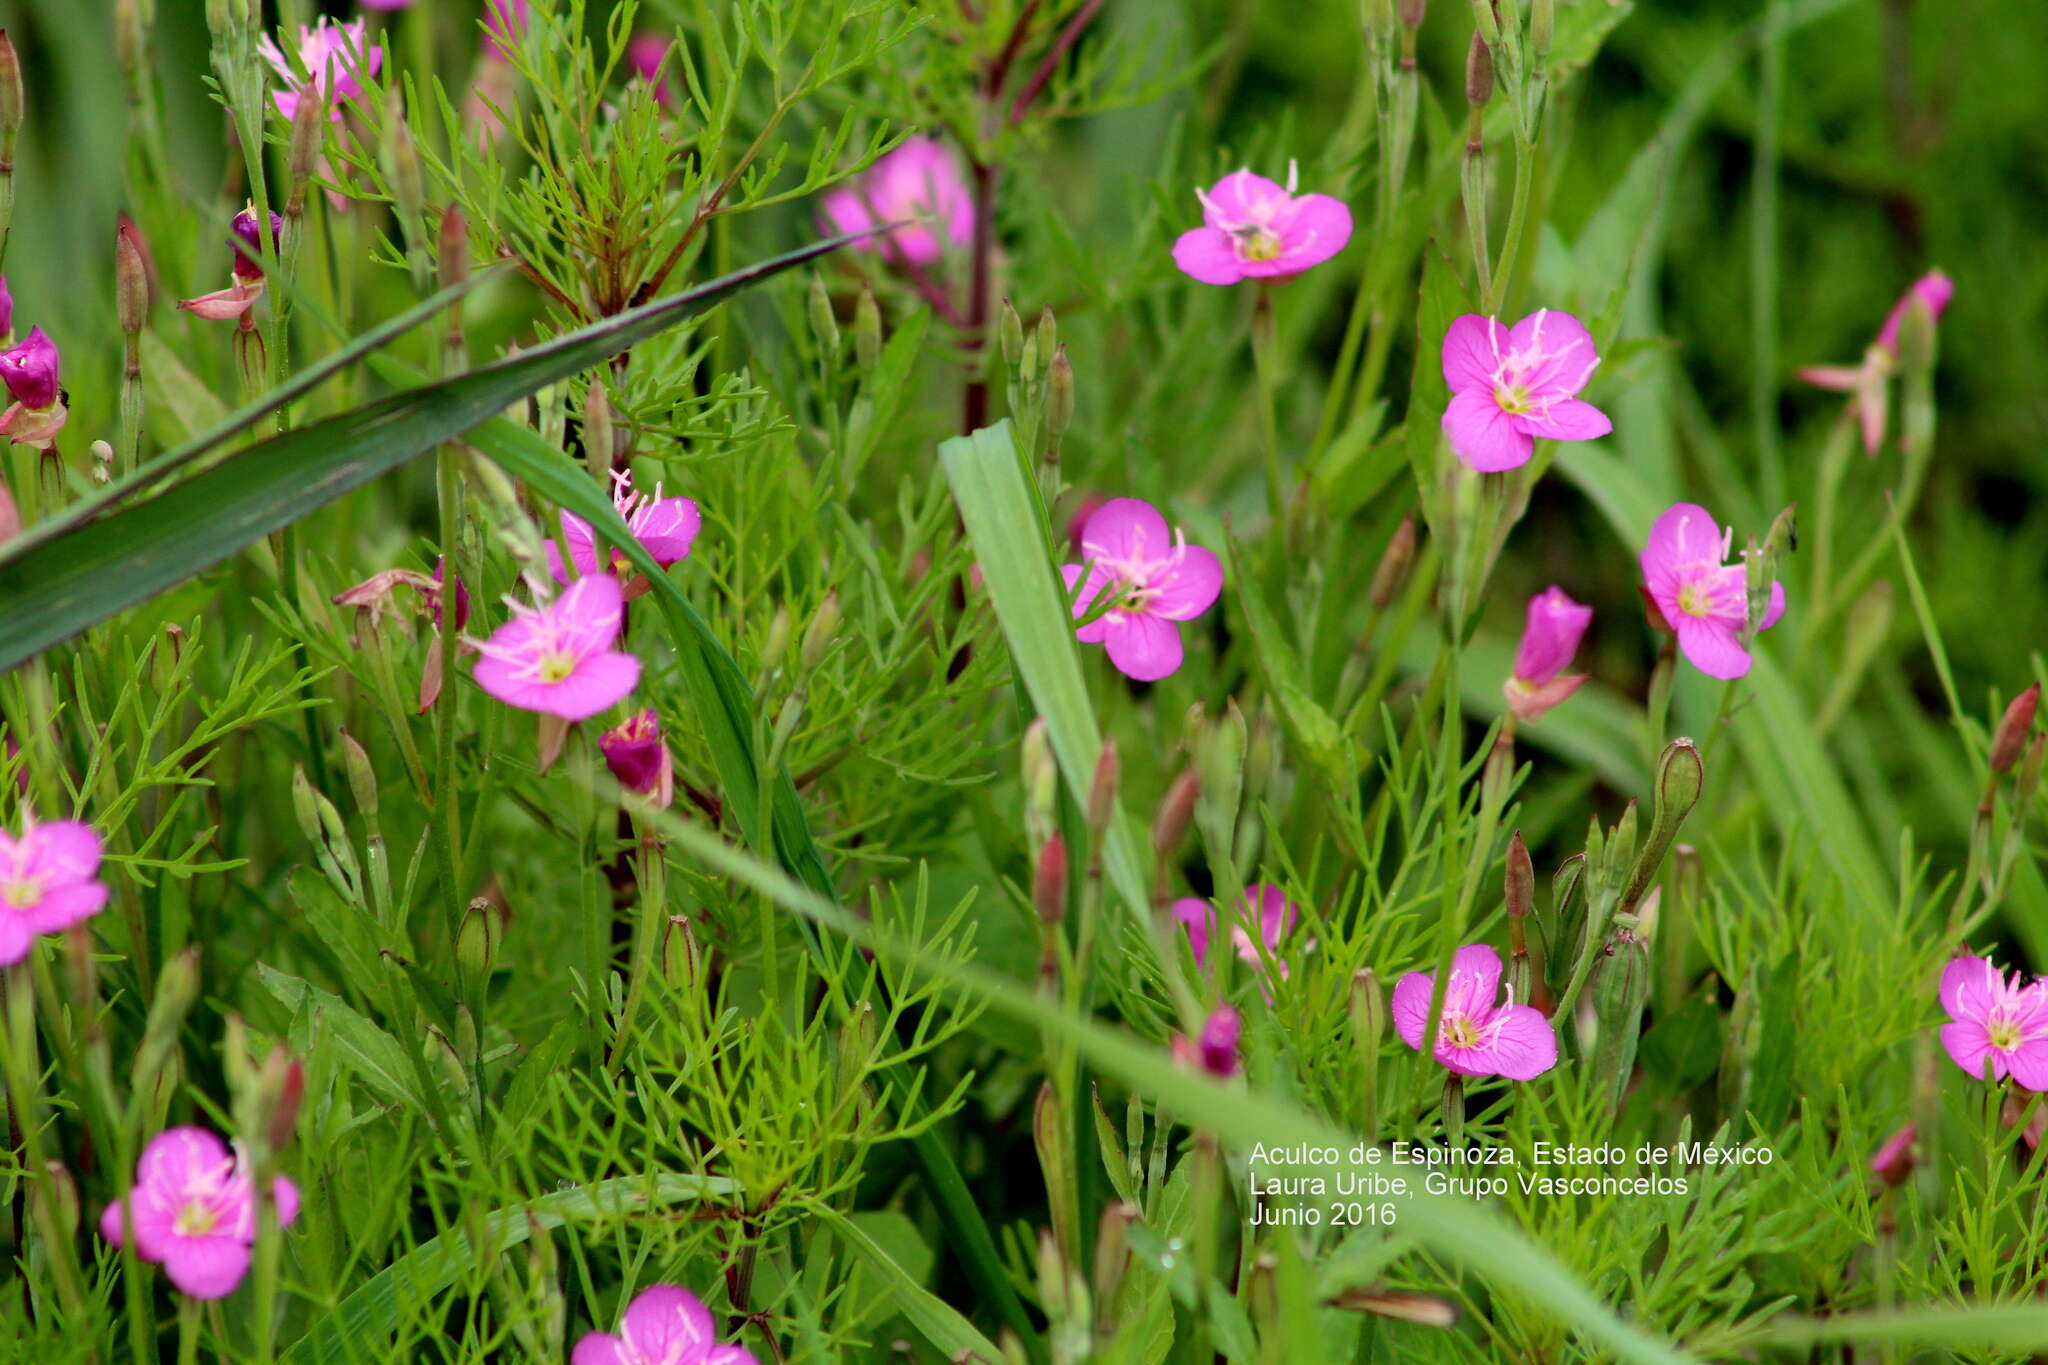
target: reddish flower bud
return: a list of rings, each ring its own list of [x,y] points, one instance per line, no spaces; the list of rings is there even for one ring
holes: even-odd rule
[[[2018,695],[2008,706],[1995,732],[1989,761],[1992,772],[2000,776],[2010,771],[2023,751],[2034,723],[2041,689],[2037,683]]]
[[[655,711],[649,708],[600,735],[599,747],[614,778],[628,790],[652,797],[658,806],[667,807],[673,801],[673,763]]]
[[[231,231],[238,244],[234,248],[233,271],[238,280],[252,281],[264,278],[264,271],[259,259],[263,249],[253,208],[245,208],[232,219]],[[275,212],[270,212],[271,252],[277,251],[284,219]]]
[[[19,345],[0,354],[0,377],[15,400],[28,408],[41,409],[50,407],[58,399],[60,357],[57,347],[39,327],[33,329]]]
[[[1887,1186],[1896,1187],[1904,1183],[1914,1170],[1918,1131],[1913,1123],[1907,1123],[1899,1129],[1878,1149],[1869,1162],[1869,1167]]]

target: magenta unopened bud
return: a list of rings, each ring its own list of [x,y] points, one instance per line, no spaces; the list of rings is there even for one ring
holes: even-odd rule
[[[1876,345],[1888,353],[1896,355],[1899,348],[1900,332],[1908,312],[1916,301],[1926,306],[1933,321],[1938,321],[1953,297],[1955,283],[1941,270],[1933,270],[1915,281],[1901,297],[1888,315],[1876,340]]]
[[[235,275],[241,280],[250,281],[263,278],[264,272],[259,259],[263,249],[254,210],[246,207],[232,219],[231,230],[238,243],[235,248],[233,267]],[[277,250],[283,221],[279,214],[272,211],[269,215],[270,225],[271,249],[274,254]]]
[[[1896,1131],[1878,1150],[1870,1160],[1869,1167],[1886,1186],[1896,1187],[1904,1183],[1914,1170],[1918,1131],[1913,1123],[1907,1123]]]
[[[2010,771],[2024,750],[2035,720],[2041,689],[2038,683],[2016,696],[2006,709],[1995,732],[1989,758],[1989,765],[1993,773],[2001,776]]]
[[[664,739],[656,712],[648,708],[600,735],[599,745],[607,766],[615,779],[626,789],[650,797],[660,806],[667,807],[673,800],[673,767],[670,753]]]
[[[60,397],[59,374],[60,357],[57,346],[38,326],[18,345],[0,354],[0,375],[13,399],[29,409],[49,408]]]
[[[1510,708],[1520,720],[1532,722],[1571,695],[1587,679],[1585,674],[1561,676],[1569,665],[1590,622],[1593,609],[1575,602],[1555,585],[1529,600],[1525,626],[1513,671],[1503,690]]]
[[[1236,1075],[1240,1068],[1238,1049],[1242,1028],[1241,1015],[1230,1005],[1218,1005],[1210,1014],[1203,1028],[1196,1047],[1202,1069],[1214,1076],[1226,1079]]]

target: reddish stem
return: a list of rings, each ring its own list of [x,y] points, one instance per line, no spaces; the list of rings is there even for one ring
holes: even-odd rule
[[[1059,62],[1077,41],[1101,8],[1102,0],[1089,1],[1076,13],[1037,67],[1012,106],[1009,118],[1010,127],[1020,123],[1039,93],[1050,79]]]

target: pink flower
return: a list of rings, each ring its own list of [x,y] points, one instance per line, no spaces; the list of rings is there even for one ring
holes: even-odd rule
[[[215,1134],[197,1127],[172,1127],[155,1136],[143,1150],[128,1201],[128,1219],[134,1235],[136,1254],[144,1261],[161,1264],[178,1290],[198,1299],[220,1299],[232,1292],[246,1274],[257,1229],[254,1186],[237,1153],[232,1153]],[[280,1226],[290,1225],[298,1215],[299,1195],[289,1178],[275,1177],[271,1192]],[[101,1235],[117,1247],[123,1244],[123,1205],[118,1200],[107,1207],[100,1220]]]
[[[515,46],[522,40],[530,14],[530,0],[484,0],[482,23],[486,34],[484,47],[487,55],[500,62],[510,62],[511,56],[508,47]]]
[[[1732,547],[1733,530],[1723,533],[1704,508],[1681,502],[1668,509],[1655,523],[1640,559],[1647,594],[1675,635],[1686,658],[1704,674],[1720,679],[1738,679],[1748,672],[1752,659],[1741,637],[1748,627],[1747,571],[1742,564],[1725,564]],[[1774,582],[1763,618],[1753,628],[1759,632],[1775,624],[1785,611],[1783,584]]]
[[[1206,192],[1197,189],[1206,225],[1183,233],[1172,247],[1175,264],[1187,275],[1205,284],[1228,286],[1246,279],[1274,279],[1292,276],[1330,259],[1346,245],[1352,232],[1352,217],[1346,204],[1325,194],[1296,195],[1297,167],[1291,162],[1286,188],[1244,169],[1225,176]]]
[[[89,825],[72,820],[37,824],[27,818],[19,840],[0,830],[0,966],[10,966],[27,958],[35,934],[55,934],[96,914],[108,900],[110,890],[96,878],[101,860],[101,841]],[[11,738],[7,741],[10,754],[16,751]]]
[[[1533,458],[1534,438],[1574,441],[1598,438],[1612,431],[1608,417],[1576,396],[1599,363],[1590,333],[1578,319],[1567,313],[1540,310],[1507,329],[1492,319],[1469,313],[1456,318],[1447,331],[1441,357],[1443,376],[1453,395],[1441,423],[1456,456],[1475,472],[1496,473],[1519,467]]]
[[[511,706],[580,721],[601,712],[629,694],[638,681],[641,665],[635,656],[612,648],[622,627],[623,601],[618,581],[602,574],[580,578],[556,599],[537,608],[514,607],[515,616],[478,647],[481,657],[474,669],[475,680],[489,694]]]
[[[975,215],[970,191],[954,158],[936,138],[912,137],[875,162],[855,185],[830,192],[821,201],[822,222],[839,233],[856,233],[887,223],[914,220],[901,227],[854,243],[852,249],[880,253],[889,263],[925,266],[938,261],[948,246],[963,247],[972,242]]]
[[[1293,929],[1299,914],[1279,886],[1259,882],[1246,888],[1244,898],[1247,908],[1257,912],[1260,939],[1265,947],[1264,957],[1245,927],[1236,924],[1231,927],[1231,939],[1237,957],[1248,964],[1259,965],[1269,958],[1277,958],[1282,940]],[[1172,903],[1171,914],[1184,925],[1197,964],[1206,964],[1209,947],[1217,929],[1217,911],[1208,901],[1195,898],[1182,898]],[[1278,964],[1282,977],[1286,975],[1286,962]]]
[[[586,1334],[576,1344],[570,1357],[571,1365],[758,1365],[754,1355],[739,1346],[718,1344],[711,1314],[693,1294],[674,1286],[655,1285],[638,1293],[623,1312],[619,1335],[597,1332]]]
[[[258,49],[286,88],[272,93],[273,103],[286,120],[295,118],[301,95],[310,94],[325,101],[331,122],[342,120],[341,102],[363,95],[362,80],[376,76],[383,57],[382,47],[368,42],[364,21],[337,23],[322,15],[313,26],[300,28],[295,63],[268,33],[258,41]]]
[[[650,708],[632,716],[599,736],[599,748],[613,777],[627,790],[652,797],[657,805],[665,808],[673,802],[673,761],[655,711]]]
[[[1540,1011],[1526,1004],[1495,1003],[1503,963],[1493,947],[1483,944],[1463,946],[1454,954],[1436,1036],[1435,1058],[1452,1072],[1468,1076],[1497,1075],[1516,1080],[1530,1080],[1555,1066],[1557,1058],[1556,1039],[1550,1023]],[[1432,973],[1410,972],[1396,984],[1390,1007],[1399,1034],[1414,1050],[1423,1049],[1434,982]]]
[[[260,256],[264,248],[259,235],[253,207],[247,207],[235,216],[231,223],[231,233],[240,243],[234,247],[233,272],[240,280],[258,280],[263,278],[264,272],[260,262]],[[277,250],[284,219],[277,212],[270,212],[270,249],[274,254]]]
[[[408,9],[414,0],[358,0],[363,8],[377,11],[392,12]]]
[[[2023,987],[2017,971],[2008,979],[1986,959],[1964,954],[1952,960],[1945,969],[1939,984],[1939,1000],[1952,1021],[1941,1028],[1941,1040],[1953,1061],[1972,1077],[1984,1077],[1988,1058],[1993,1081],[2010,1077],[2027,1090],[2048,1090],[2048,984],[2038,980]]]
[[[0,354],[0,378],[16,402],[30,409],[48,409],[60,396],[60,354],[54,343],[40,327],[35,327],[20,344]]]
[[[1183,650],[1176,622],[1196,618],[1216,600],[1222,584],[1222,569],[1213,552],[1186,544],[1180,533],[1170,533],[1162,516],[1150,505],[1138,499],[1120,498],[1108,501],[1091,516],[1082,534],[1083,565],[1063,565],[1062,574],[1070,591],[1087,576],[1072,611],[1077,619],[1086,615],[1105,591],[1120,602],[1095,621],[1077,628],[1077,638],[1086,643],[1104,643],[1112,663],[1129,678],[1150,682],[1171,675],[1182,663]]]
[[[1570,663],[1591,620],[1592,608],[1574,602],[1562,589],[1554,586],[1531,598],[1527,606],[1526,623],[1512,674],[1503,687],[1510,710],[1522,721],[1533,722],[1567,698],[1587,680],[1587,674],[1560,676]]]
[[[1889,381],[1897,369],[1899,333],[1909,311],[1917,301],[1928,309],[1931,321],[1938,322],[1954,294],[1953,280],[1937,269],[1915,281],[1892,308],[1862,362],[1856,365],[1825,365],[1804,367],[1797,373],[1807,382],[1824,389],[1852,394],[1851,410],[1857,417],[1867,453],[1874,455],[1880,447],[1889,419]]]
[[[663,568],[687,557],[702,524],[695,502],[687,497],[664,498],[659,483],[652,497],[633,491],[629,471],[614,471],[613,504],[635,538]],[[588,575],[600,571],[593,527],[565,509],[560,513],[561,539],[579,574]],[[569,574],[558,545],[550,540],[546,547],[552,575],[558,582],[569,583]],[[615,548],[610,552],[608,568],[615,572],[627,567],[630,562]]]
[[[657,79],[671,47],[670,40],[654,33],[640,33],[630,40],[627,50],[627,62],[638,77],[654,83],[653,97],[658,104],[668,108],[672,102],[666,80]]]

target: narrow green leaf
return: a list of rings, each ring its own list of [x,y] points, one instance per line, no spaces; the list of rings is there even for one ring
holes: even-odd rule
[[[1003,1353],[959,1313],[922,1286],[889,1253],[855,1221],[835,1211],[823,1211],[824,1218],[855,1255],[885,1282],[892,1306],[950,1360],[968,1352],[992,1363],[1005,1359]]]

